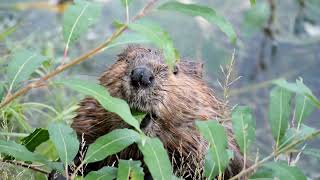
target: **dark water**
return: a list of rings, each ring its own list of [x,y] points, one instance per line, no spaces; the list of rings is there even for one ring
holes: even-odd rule
[[[233,104],[249,105],[254,111],[257,122],[257,131],[258,139],[256,145],[262,154],[266,154],[272,151],[271,145],[273,141],[268,123],[268,111],[269,93],[272,86],[268,81],[276,78],[283,77],[293,82],[298,76],[303,78],[306,85],[311,88],[315,96],[320,97],[320,4],[317,0],[309,1],[303,11],[310,20],[304,20],[298,26],[297,17],[302,9],[296,1],[288,0],[276,1],[275,21],[273,26],[275,39],[267,38],[261,27],[259,30],[245,29],[244,14],[250,8],[249,0],[222,0],[210,1],[200,0],[196,3],[207,4],[229,20],[234,26],[239,37],[237,46],[229,44],[227,37],[216,27],[198,18],[191,18],[175,13],[153,11],[148,18],[161,24],[163,28],[167,30],[172,38],[175,46],[182,56],[186,56],[205,63],[206,78],[211,86],[222,91],[216,80],[222,78],[219,66],[226,64],[230,61],[233,52],[235,49],[235,65],[233,77],[242,76],[231,88],[231,99]],[[0,9],[0,32],[6,27],[20,22],[17,31],[6,40],[0,47],[26,47],[41,52],[48,51],[50,56],[57,61],[62,60],[64,44],[62,36],[62,16],[47,10],[38,10],[30,9],[23,11],[6,10]],[[124,21],[125,10],[118,1],[105,0],[103,14],[97,25],[92,28],[88,34],[83,36],[77,44],[71,47],[69,56],[74,57],[85,52],[100,43],[110,35],[114,29],[111,24],[113,20]],[[57,78],[62,78],[66,75],[80,77],[86,79],[95,79],[106,67],[114,62],[116,58],[116,54],[120,52],[123,47],[119,47],[106,50],[91,60],[69,70]],[[320,161],[303,155],[298,164],[305,170],[310,177],[319,177]],[[316,110],[306,121],[306,125],[320,129],[320,111]],[[130,14],[134,14],[145,1],[135,1],[130,9]],[[34,91],[28,98],[33,101],[46,101]],[[307,144],[307,147],[320,148],[319,140]],[[0,0],[0,5],[13,3],[13,1]],[[0,52],[5,53],[5,48],[1,48]],[[40,120],[35,120],[35,125]]]

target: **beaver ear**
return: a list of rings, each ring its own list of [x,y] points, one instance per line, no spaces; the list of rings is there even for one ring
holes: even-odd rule
[[[202,78],[203,76],[203,63],[199,62],[189,61],[181,61],[179,64],[185,72],[186,73],[191,74],[189,75],[194,75],[199,78]]]

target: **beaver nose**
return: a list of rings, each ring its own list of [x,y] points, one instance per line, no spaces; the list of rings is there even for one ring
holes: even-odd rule
[[[151,71],[144,67],[139,67],[132,70],[131,75],[131,82],[134,87],[142,87],[146,88],[151,86],[154,80],[154,76]]]

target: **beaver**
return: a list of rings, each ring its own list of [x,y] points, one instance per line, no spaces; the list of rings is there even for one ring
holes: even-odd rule
[[[216,97],[215,93],[205,82],[203,78],[203,63],[195,62],[182,58],[171,70],[165,62],[164,54],[159,50],[151,48],[146,48],[140,45],[129,45],[118,57],[117,61],[109,68],[105,71],[99,79],[101,85],[105,87],[112,96],[126,100],[132,110],[136,110],[141,111],[147,114],[141,122],[141,129],[147,136],[159,138],[167,151],[173,166],[175,174],[180,177],[192,179],[203,179],[203,173],[204,155],[208,147],[208,144],[195,128],[195,120],[218,120],[225,128],[228,138],[228,148],[233,151],[234,155],[230,162],[229,166],[225,171],[224,178],[230,177],[236,174],[242,170],[244,165],[243,158],[233,136],[231,122],[225,119],[229,114],[224,103]],[[80,102],[80,106],[71,126],[76,131],[79,138],[83,138],[87,144],[94,142],[97,138],[115,129],[122,128],[131,128],[119,116],[106,110],[100,105],[98,101],[92,98],[86,98]],[[116,155],[111,156],[100,162],[90,164],[86,166],[85,173],[92,170],[96,170],[107,165],[114,165],[118,159],[130,159],[143,161],[142,153],[138,150],[137,145],[131,145]]]

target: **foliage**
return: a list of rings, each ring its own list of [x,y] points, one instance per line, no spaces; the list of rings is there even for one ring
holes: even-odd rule
[[[67,64],[58,64],[56,68],[49,62],[49,58],[35,51],[20,48],[12,49],[9,60],[6,64],[6,81],[0,83],[1,117],[5,139],[0,141],[1,161],[13,163],[44,173],[48,170],[56,170],[63,175],[75,179],[77,174],[87,163],[96,162],[115,154],[132,145],[137,146],[143,155],[143,162],[130,160],[119,160],[118,167],[104,167],[99,170],[90,172],[84,179],[144,179],[143,169],[145,164],[154,179],[168,180],[176,178],[166,149],[158,137],[147,137],[140,128],[140,123],[146,114],[139,112],[132,112],[127,102],[121,99],[111,96],[106,88],[94,82],[72,79],[58,80],[50,84],[50,78],[108,48],[130,43],[151,43],[163,50],[167,65],[172,69],[174,65],[180,58],[169,33],[158,24],[148,19],[141,19],[153,4],[151,2],[139,14],[126,23],[116,22],[116,30],[104,44]],[[269,112],[269,124],[275,143],[275,147],[270,155],[256,162],[249,168],[245,167],[234,179],[247,176],[251,179],[268,178],[289,179],[306,179],[302,171],[292,165],[291,158],[295,152],[307,154],[319,158],[319,152],[315,149],[304,149],[301,145],[308,140],[319,136],[320,131],[304,124],[307,118],[316,108],[320,108],[320,101],[300,79],[294,83],[290,83],[283,79],[272,82],[277,85],[270,91]],[[74,168],[75,172],[68,172],[70,166],[74,166],[73,161],[79,149],[83,144],[78,139],[77,135],[68,123],[76,106],[71,106],[67,109],[59,110],[58,102],[55,107],[36,102],[26,102],[20,97],[32,89],[47,86],[56,88],[57,83],[63,88],[69,88],[82,94],[95,98],[108,111],[115,113],[127,123],[129,128],[114,130],[100,137],[88,146],[80,164]],[[224,172],[232,158],[233,153],[228,146],[228,137],[222,120],[216,119],[203,121],[199,120],[195,122],[195,126],[209,145],[204,158],[204,174],[208,179],[223,178]],[[65,55],[71,45],[75,44],[99,19],[102,9],[102,4],[83,0],[78,0],[66,10],[63,16],[63,36],[66,44]],[[159,5],[158,11],[172,11],[195,17],[199,16],[216,25],[227,35],[231,43],[235,43],[237,38],[236,32],[229,21],[224,17],[217,14],[215,10],[203,5],[182,3],[177,1],[170,1]],[[248,106],[238,106],[232,110],[231,120],[234,138],[245,158],[250,159],[251,150],[255,140],[255,118]],[[247,26],[261,29],[270,13],[265,7],[254,0],[249,0],[253,8],[246,12],[245,18],[247,22]],[[32,108],[52,121],[47,128],[38,128],[33,130],[28,118]],[[10,133],[7,122],[16,120],[23,133]],[[0,42],[15,31],[17,27],[13,26],[0,34]],[[282,155],[287,155],[289,164],[281,161],[270,161]],[[129,0],[120,0],[127,9],[127,17],[129,17],[128,6],[135,1]],[[20,139],[11,139],[11,136],[24,137]],[[43,149],[53,149],[52,152],[44,152]],[[53,157],[58,157],[61,161],[55,162]],[[135,32],[123,32],[128,29]],[[31,79],[32,83],[25,83]],[[55,69],[48,73],[50,68]],[[38,169],[39,165],[44,169]]]
[[[228,152],[226,148],[228,143],[227,140],[227,136],[223,126],[216,122],[211,120],[208,121],[198,121],[196,122],[196,126],[209,143],[211,145],[210,146],[206,154],[205,161],[205,169],[204,167],[205,174],[207,178],[211,179],[217,176],[222,177],[222,175],[229,162]]]

